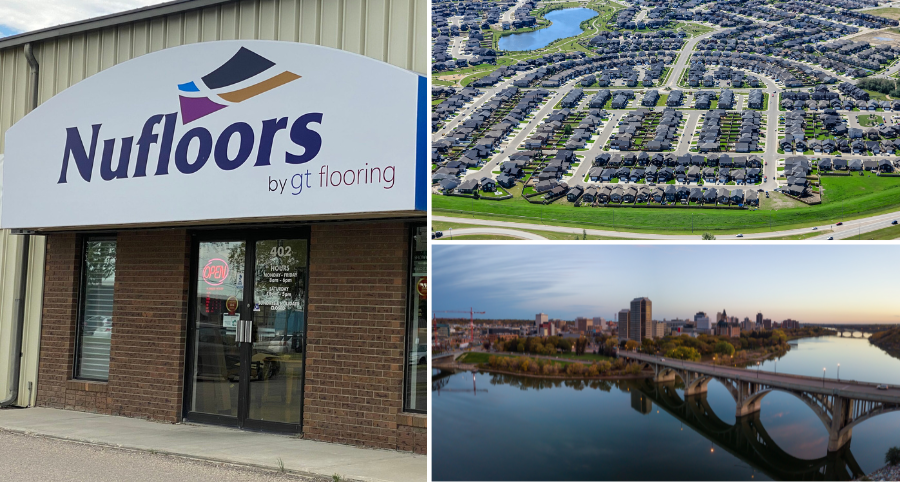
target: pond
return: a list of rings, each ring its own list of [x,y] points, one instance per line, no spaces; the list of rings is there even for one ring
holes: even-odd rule
[[[555,10],[546,14],[545,17],[548,21],[552,22],[550,26],[530,32],[508,35],[500,38],[498,42],[498,49],[508,51],[525,51],[539,49],[545,47],[555,40],[575,36],[583,32],[580,26],[581,22],[599,15],[595,10],[584,8],[571,8],[567,9]]]

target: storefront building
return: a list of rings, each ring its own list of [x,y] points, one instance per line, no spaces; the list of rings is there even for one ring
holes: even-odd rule
[[[192,421],[274,432],[299,433],[309,439],[424,453],[426,449],[427,241],[425,222],[427,131],[427,3],[415,1],[193,0],[177,2],[0,40],[0,124],[3,184],[0,223],[5,239],[28,238],[43,270],[36,288],[40,290],[39,342],[24,352],[38,351],[33,400],[34,405],[172,422]]]

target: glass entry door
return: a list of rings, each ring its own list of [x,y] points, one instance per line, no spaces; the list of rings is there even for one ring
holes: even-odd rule
[[[308,251],[308,235],[292,231],[292,236],[247,236],[242,239],[199,239],[196,244],[195,273],[192,289],[192,326],[188,359],[190,374],[186,391],[187,419],[264,430],[299,432],[301,427],[305,348]]]

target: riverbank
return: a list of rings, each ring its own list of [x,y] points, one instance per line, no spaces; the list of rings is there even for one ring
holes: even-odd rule
[[[880,469],[855,480],[864,481],[896,481],[900,480],[900,465],[895,466],[887,465]]]
[[[521,372],[517,372],[500,370],[488,367],[476,367],[477,371],[485,373],[518,376],[529,378],[555,380],[573,380],[571,381],[586,380],[613,381],[624,380],[629,380],[653,378],[653,372],[642,372],[636,375],[625,374],[621,375],[599,376],[594,377],[588,376],[564,376],[536,374]]]
[[[884,351],[892,357],[900,359],[900,328],[895,328],[890,330],[880,332],[872,334],[869,338],[869,342]]]

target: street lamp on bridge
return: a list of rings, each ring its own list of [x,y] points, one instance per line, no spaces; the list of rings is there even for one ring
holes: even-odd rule
[[[823,367],[823,388],[825,385],[825,377],[826,369],[827,368]]]
[[[837,380],[839,381],[840,377],[839,379],[839,373],[840,365],[838,362],[837,367]]]
[[[757,361],[757,378],[759,378],[759,371],[760,363],[761,362]]]

